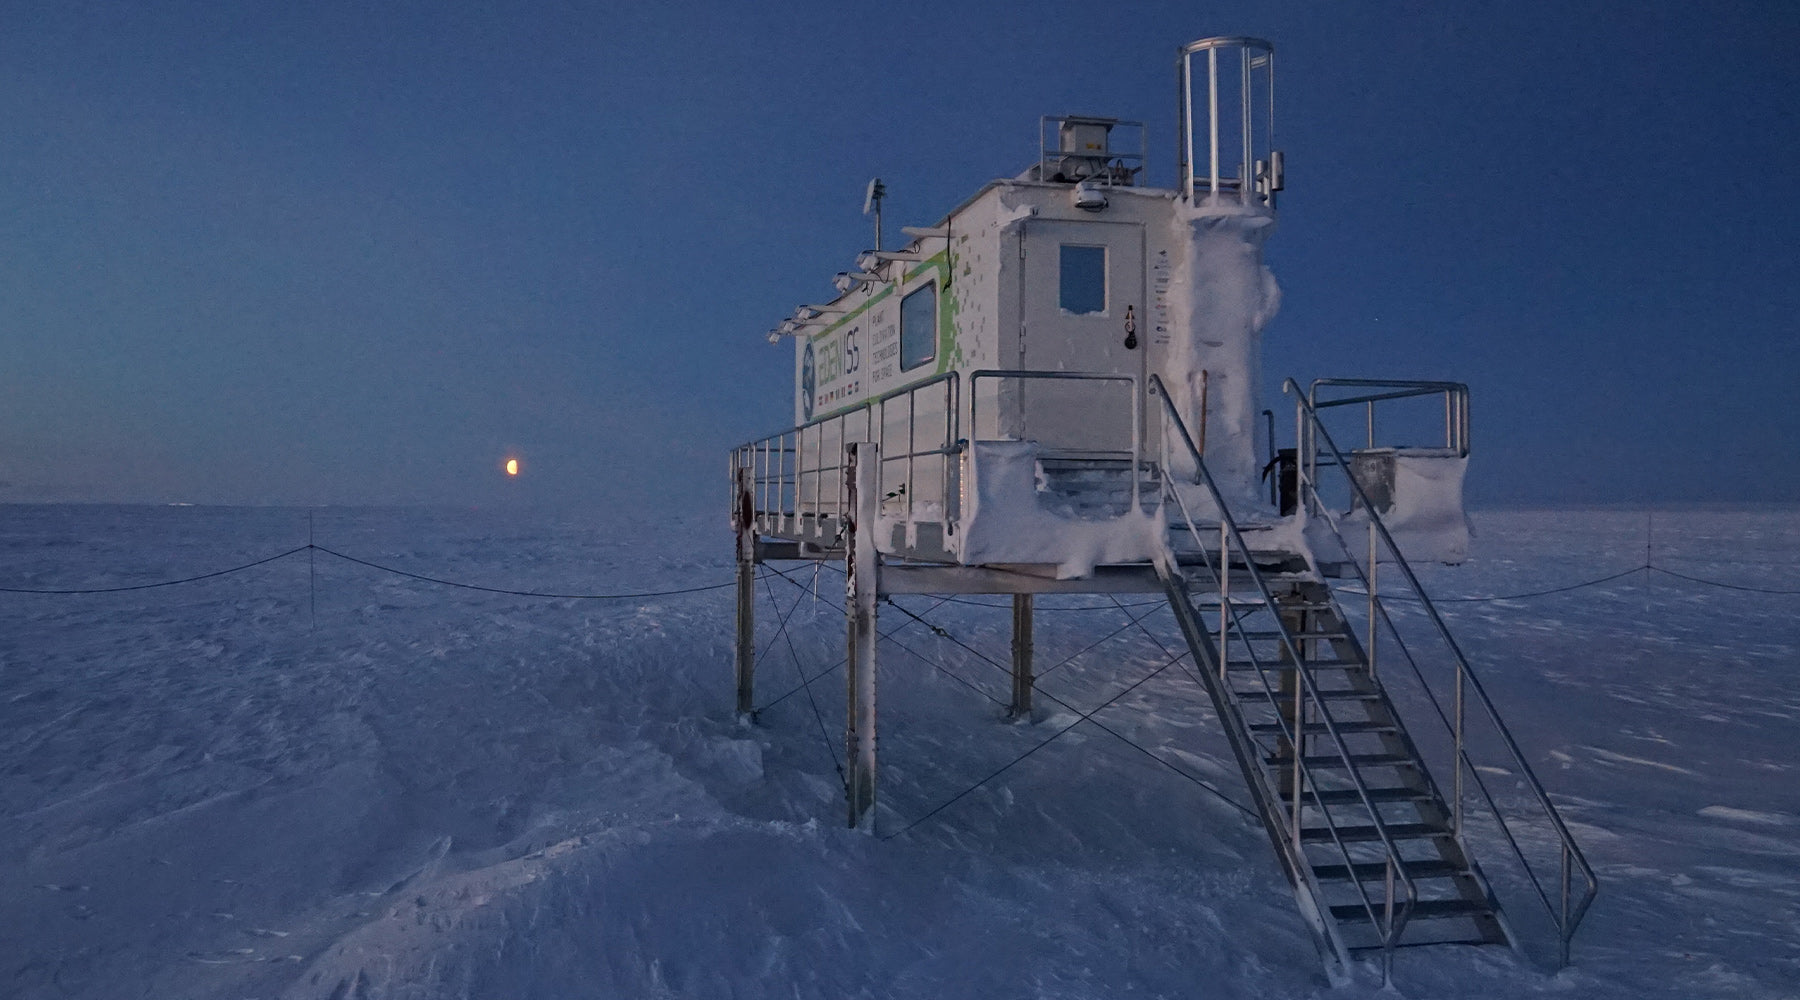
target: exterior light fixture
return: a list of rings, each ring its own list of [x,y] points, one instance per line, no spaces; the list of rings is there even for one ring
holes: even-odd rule
[[[859,270],[854,272],[839,272],[833,279],[834,286],[842,293],[847,293],[859,285],[871,283],[878,283],[885,280],[882,276]]]
[[[1108,207],[1108,199],[1104,188],[1090,180],[1085,180],[1076,184],[1073,194],[1073,198],[1075,207],[1092,212],[1098,212]]]

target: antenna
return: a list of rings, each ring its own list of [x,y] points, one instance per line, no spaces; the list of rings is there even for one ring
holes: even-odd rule
[[[878,251],[882,249],[882,237],[881,204],[887,192],[879,176],[871,179],[867,186],[863,211],[864,215],[874,215],[874,249]]]

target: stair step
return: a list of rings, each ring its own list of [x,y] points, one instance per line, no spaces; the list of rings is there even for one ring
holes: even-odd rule
[[[1396,948],[1406,948],[1450,944],[1480,945],[1505,943],[1505,939],[1479,930],[1472,932],[1466,929],[1466,923],[1461,921],[1427,921],[1407,924]],[[1342,930],[1347,950],[1353,953],[1373,952],[1382,948],[1381,942],[1374,939],[1373,928],[1365,922],[1342,925]]]
[[[1344,721],[1335,723],[1336,730],[1341,734],[1390,733],[1398,732],[1397,727],[1389,723],[1372,721]],[[1247,727],[1254,733],[1280,735],[1285,731],[1282,723],[1253,723]],[[1326,735],[1330,732],[1325,723],[1305,723],[1302,729],[1304,735]]]
[[[1353,872],[1356,881],[1381,881],[1387,877],[1388,865],[1384,862],[1359,862],[1351,865],[1337,864],[1315,864],[1312,869],[1316,877],[1325,881],[1350,881]],[[1450,862],[1439,859],[1402,860],[1400,866],[1408,877],[1418,880],[1453,877],[1466,874],[1466,870]]]
[[[1232,605],[1242,611],[1266,611],[1270,605],[1259,598],[1252,596],[1241,596],[1234,585],[1232,597]],[[1274,606],[1283,611],[1321,611],[1332,610],[1334,606],[1327,602],[1279,602]],[[1196,607],[1215,612],[1219,606],[1216,594],[1202,593],[1196,595]]]
[[[1449,919],[1490,915],[1493,911],[1483,900],[1447,899],[1419,900],[1413,903],[1407,922],[1418,920]],[[1331,916],[1342,922],[1369,922],[1370,913],[1361,904],[1341,904],[1330,907]],[[1381,911],[1377,907],[1376,916],[1381,917]]]
[[[1406,787],[1366,789],[1370,801],[1377,804],[1403,802],[1431,801],[1433,797],[1429,791]],[[1357,804],[1363,801],[1356,789],[1330,789],[1321,791],[1303,791],[1302,798],[1312,804],[1327,806]]]
[[[1365,691],[1353,689],[1330,689],[1316,691],[1317,697],[1325,701],[1380,701],[1382,696],[1378,691]],[[1259,703],[1266,704],[1267,692],[1259,689],[1243,690],[1234,689],[1232,692],[1241,703],[1255,704]]]
[[[1350,633],[1342,630],[1328,630],[1326,631],[1303,631],[1288,633],[1293,640],[1318,639],[1344,639],[1350,637]],[[1272,641],[1280,639],[1284,633],[1276,630],[1256,630],[1236,633],[1233,637],[1251,641]]]
[[[1410,756],[1402,754],[1349,754],[1348,761],[1350,766],[1358,768],[1370,767],[1417,766],[1417,761]],[[1337,754],[1305,755],[1302,762],[1308,767],[1341,769],[1346,766],[1344,758]],[[1275,753],[1265,756],[1265,764],[1285,766],[1292,763],[1292,753]]]
[[[1327,827],[1309,827],[1301,829],[1301,843],[1318,844],[1331,844],[1339,840],[1346,843],[1380,841],[1381,837],[1377,827],[1373,825],[1354,825],[1336,827],[1337,838],[1333,838],[1331,829]],[[1389,838],[1396,841],[1435,838],[1446,838],[1450,836],[1448,829],[1441,824],[1421,823],[1390,823],[1384,825]]]
[[[1229,660],[1226,667],[1231,670],[1245,670],[1258,669],[1266,671],[1275,670],[1293,670],[1296,665],[1291,662],[1280,662],[1272,659],[1267,661],[1239,660]],[[1365,663],[1359,660],[1309,660],[1300,662],[1299,666],[1311,670],[1344,670],[1365,669]]]

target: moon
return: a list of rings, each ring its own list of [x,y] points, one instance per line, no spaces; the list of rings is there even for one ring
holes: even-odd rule
[[[510,458],[505,461],[504,470],[509,477],[518,476],[520,469],[520,464],[518,459],[514,458]]]

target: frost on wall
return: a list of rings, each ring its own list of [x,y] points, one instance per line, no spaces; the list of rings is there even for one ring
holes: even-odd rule
[[[1175,208],[1172,244],[1180,254],[1170,287],[1171,335],[1164,364],[1171,399],[1198,446],[1204,436],[1204,459],[1228,504],[1250,510],[1264,503],[1259,485],[1260,465],[1256,453],[1261,333],[1279,308],[1280,289],[1263,260],[1263,245],[1274,227],[1272,214],[1233,205],[1201,205]],[[1173,430],[1168,430],[1170,463],[1177,480],[1192,480],[1194,464]]]

